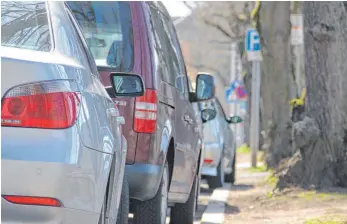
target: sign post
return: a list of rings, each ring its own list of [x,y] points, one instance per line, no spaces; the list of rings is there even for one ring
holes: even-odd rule
[[[260,130],[259,123],[260,119],[259,115],[260,115],[259,111],[260,107],[260,84],[261,80],[260,71],[260,62],[262,59],[260,42],[260,38],[258,32],[254,29],[248,29],[246,32],[245,49],[246,47],[247,57],[248,61],[252,61],[252,86],[251,109],[251,114],[250,137],[250,145],[252,152],[252,156],[251,161],[252,167],[257,167],[257,152],[259,148],[259,136]]]
[[[291,31],[291,44],[295,47],[296,59],[296,70],[295,72],[296,82],[298,90],[298,95],[300,94],[302,90],[301,81],[301,68],[300,70],[301,62],[301,47],[304,41],[303,34],[303,18],[302,14],[292,14],[290,18],[291,24],[292,24]]]

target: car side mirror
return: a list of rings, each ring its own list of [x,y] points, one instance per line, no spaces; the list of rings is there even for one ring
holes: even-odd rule
[[[243,119],[241,117],[237,116],[232,116],[228,121],[229,124],[235,124],[243,122]]]
[[[205,123],[208,121],[213,120],[216,116],[216,111],[212,109],[203,109],[201,112],[201,118],[204,124]]]
[[[195,101],[205,101],[213,98],[215,94],[215,88],[214,81],[214,77],[210,75],[206,74],[199,74],[196,79],[196,88]]]
[[[132,97],[143,96],[144,94],[145,89],[144,87],[144,83],[142,79],[139,75],[131,73],[123,73],[119,72],[121,73],[111,73],[110,76],[111,81],[115,96],[127,96]]]

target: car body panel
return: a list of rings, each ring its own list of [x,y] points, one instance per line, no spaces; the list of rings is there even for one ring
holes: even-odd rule
[[[64,207],[60,212],[55,208],[49,208],[45,209],[40,206],[29,206],[17,205],[2,201],[2,215],[4,223],[28,223],[32,217],[33,223],[63,223],[91,223],[84,217],[90,217],[90,221],[98,219],[104,199],[112,163],[112,159],[116,167],[113,167],[115,173],[113,187],[116,192],[113,196],[112,200],[119,202],[123,179],[126,142],[122,136],[120,124],[116,122],[118,116],[111,116],[108,112],[109,108],[117,109],[99,79],[94,61],[90,59],[85,42],[72,18],[69,18],[68,11],[63,2],[47,2],[53,43],[51,52],[44,52],[8,47],[2,47],[1,53],[2,67],[2,98],[7,91],[15,86],[39,82],[63,80],[71,80],[76,83],[81,99],[77,120],[72,127],[64,129],[45,129],[14,127],[1,127],[2,135],[2,195],[19,195],[53,197],[61,200]],[[51,211],[51,213],[40,216],[30,213],[39,211]],[[116,212],[111,214],[116,218],[118,206],[114,206]],[[87,216],[78,218],[77,214],[84,214]],[[57,214],[66,214],[63,218]],[[77,211],[74,217],[73,211]],[[19,214],[15,218],[14,214]]]
[[[201,146],[201,138],[199,142],[197,123],[194,110],[188,98],[180,92],[175,84],[170,83],[162,78],[179,75],[186,76],[186,74],[171,74],[172,70],[164,69],[163,63],[167,60],[163,55],[162,45],[158,44],[158,29],[153,29],[153,12],[160,16],[160,24],[165,19],[169,21],[170,33],[169,37],[170,41],[169,49],[174,49],[175,54],[180,54],[180,48],[176,35],[171,35],[175,32],[169,15],[162,3],[154,2],[129,2],[131,13],[131,24],[133,32],[133,67],[129,71],[115,68],[102,66],[98,67],[104,87],[110,87],[109,73],[114,72],[129,72],[139,74],[143,79],[145,83],[145,88],[156,91],[158,100],[157,109],[157,121],[155,134],[135,133],[133,125],[135,100],[124,97],[112,97],[112,88],[108,91],[115,103],[119,108],[119,113],[125,117],[126,124],[124,127],[125,136],[128,141],[128,150],[126,172],[129,177],[130,195],[131,199],[146,200],[154,197],[158,189],[171,141],[174,147],[174,161],[171,182],[169,192],[169,201],[174,200],[170,195],[175,195],[178,202],[186,202],[194,179],[193,177],[196,172]],[[187,114],[192,120],[192,124],[187,125],[183,118]],[[179,56],[181,70],[184,65],[183,57]],[[145,188],[143,183],[148,183]],[[162,29],[159,32],[167,32]]]
[[[59,224],[57,223],[72,224],[80,223],[87,224],[94,224],[98,222],[99,218],[99,214],[85,211],[81,210],[65,208],[60,208],[44,206],[34,206],[18,205],[12,204],[1,198],[1,208],[2,212],[1,217],[1,223],[6,224],[22,223],[31,224]]]
[[[226,119],[223,109],[217,99],[214,99],[201,105],[200,109],[207,108],[212,108],[217,111],[217,115],[214,119],[210,120],[203,124],[204,134],[204,159],[211,160],[213,161],[208,164],[204,163],[202,169],[202,175],[207,176],[217,176],[217,168],[222,158],[224,161],[224,169],[225,173],[232,173],[232,161],[234,160],[236,148],[235,145],[235,141],[233,133]]]

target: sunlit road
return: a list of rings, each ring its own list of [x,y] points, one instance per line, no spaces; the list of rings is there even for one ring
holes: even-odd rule
[[[213,191],[208,189],[206,184],[205,184],[203,180],[201,186],[201,191],[200,193],[198,209],[196,213],[196,216],[194,224],[200,224],[202,216],[206,209],[208,205],[209,200]],[[133,224],[132,219],[132,213],[129,217],[129,224]],[[170,222],[169,213],[171,211],[168,211],[167,222],[168,223]]]

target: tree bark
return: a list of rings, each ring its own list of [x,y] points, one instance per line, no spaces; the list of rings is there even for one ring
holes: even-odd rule
[[[263,51],[263,55],[261,89],[261,95],[263,99],[263,104],[262,119],[265,136],[265,145],[266,161],[269,167],[276,167],[279,163],[281,159],[292,156],[292,151],[290,147],[290,128],[287,126],[290,119],[290,107],[289,102],[291,98],[295,96],[293,85],[295,85],[291,71],[290,31],[290,2],[275,2],[262,2],[259,14],[258,29],[260,33]]]
[[[347,55],[347,16],[346,9],[343,2],[311,2],[306,1],[303,6],[304,20],[305,55],[305,63],[307,94],[305,112],[307,116],[304,120],[296,123],[293,128],[293,136],[295,147],[298,151],[296,157],[284,171],[280,177],[279,186],[281,188],[291,185],[306,187],[313,187],[317,188],[338,186],[347,187],[347,80],[347,65],[346,61]]]

